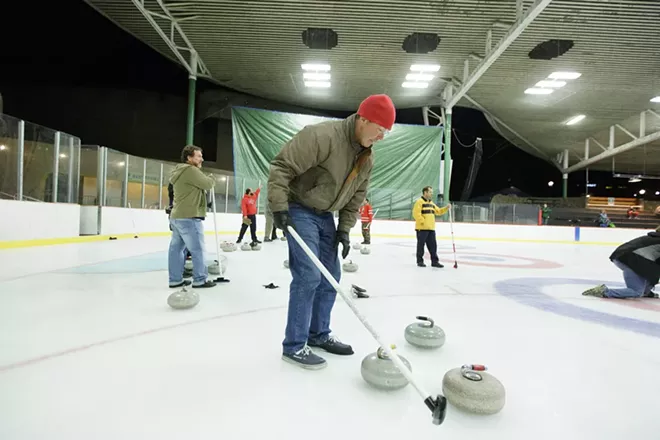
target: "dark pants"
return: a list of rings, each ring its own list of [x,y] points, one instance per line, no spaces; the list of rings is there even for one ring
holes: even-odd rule
[[[362,233],[364,241],[364,244],[370,244],[370,230],[371,222],[362,222]]]
[[[248,215],[247,217],[251,220],[251,224],[249,225],[252,241],[255,242],[257,241],[256,228],[256,215]],[[248,224],[242,223],[240,233],[238,239],[239,243],[243,238],[248,228]]]
[[[438,262],[439,260],[437,253],[436,230],[416,230],[417,238],[417,250],[416,254],[417,262],[420,263],[424,261],[424,247],[427,247],[431,256],[432,263]]]
[[[337,293],[334,289],[295,240],[291,238],[287,240],[289,252],[289,266],[292,277],[290,287],[287,322],[283,344],[283,354],[292,354],[303,348],[308,341],[319,344],[328,340],[330,333],[330,320]],[[341,277],[341,269],[338,254],[338,249],[335,245],[336,227],[332,212],[320,214],[296,204],[289,204],[289,213],[296,231],[338,283]]]

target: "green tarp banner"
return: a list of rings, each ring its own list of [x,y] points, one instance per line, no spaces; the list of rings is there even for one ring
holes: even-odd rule
[[[436,191],[440,175],[442,127],[395,124],[389,134],[381,141],[374,145],[374,167],[368,195],[374,210],[378,209],[377,218],[410,219],[412,204],[421,194],[421,188],[430,184]],[[267,199],[267,184],[270,162],[286,142],[305,126],[329,120],[330,118],[239,107],[233,107],[232,114],[234,170],[236,177],[236,191],[239,201],[244,188],[256,188],[261,181],[262,188],[259,206],[263,207]]]

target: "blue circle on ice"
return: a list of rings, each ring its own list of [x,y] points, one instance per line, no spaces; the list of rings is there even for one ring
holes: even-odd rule
[[[540,310],[575,319],[630,331],[654,337],[660,338],[660,323],[625,317],[595,310],[568,303],[544,293],[541,290],[541,286],[546,287],[571,284],[583,285],[587,288],[603,284],[603,280],[597,280],[566,278],[543,278],[530,277],[526,278],[519,278],[497,281],[494,286],[498,294],[524,305],[536,308]]]

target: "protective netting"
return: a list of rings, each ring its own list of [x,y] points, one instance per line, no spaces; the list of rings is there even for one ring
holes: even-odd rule
[[[473,188],[482,160],[483,151],[482,142],[481,138],[477,138],[474,145],[474,151],[471,164],[461,197],[460,201],[466,201],[470,198]]]
[[[390,133],[374,146],[374,167],[368,197],[378,218],[411,219],[412,202],[421,194],[421,188],[427,185],[436,187],[440,175],[442,126],[420,126],[395,124]],[[323,117],[286,113],[239,107],[234,107],[232,111],[234,168],[235,174],[255,183],[262,182],[262,197],[267,198],[267,181],[270,162],[286,142],[305,126],[332,119]],[[243,189],[236,186],[237,193]]]

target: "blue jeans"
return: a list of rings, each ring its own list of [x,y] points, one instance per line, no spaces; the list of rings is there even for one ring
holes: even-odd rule
[[[620,288],[614,289],[607,287],[604,296],[610,298],[631,298],[640,297],[650,292],[653,287],[649,281],[640,276],[627,266],[618,260],[613,260],[613,262],[617,267],[623,271],[623,275],[626,286],[625,288]]]
[[[208,275],[207,267],[205,263],[204,250],[204,230],[203,221],[199,219],[187,218],[189,219],[170,219],[170,224],[172,228],[172,234],[168,256],[169,285],[177,285],[183,281],[183,274],[185,258],[184,250],[186,247],[192,256],[193,268],[193,285],[201,285],[206,282]]]
[[[294,239],[290,236],[287,241],[289,252],[289,267],[293,278],[291,282],[287,322],[283,347],[283,354],[292,354],[303,348],[307,342],[318,343],[326,342],[330,335],[330,320],[337,293]],[[341,270],[337,247],[335,246],[336,228],[332,213],[317,214],[305,207],[291,203],[289,207],[289,214],[293,222],[295,230],[335,279],[339,283],[341,276]]]

